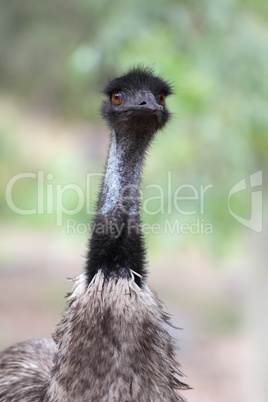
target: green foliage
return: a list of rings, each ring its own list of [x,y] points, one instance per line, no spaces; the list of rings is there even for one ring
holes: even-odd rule
[[[177,94],[167,101],[173,113],[173,121],[169,127],[169,133],[157,138],[158,147],[153,147],[146,170],[145,185],[158,176],[166,186],[167,169],[173,172],[173,195],[180,184],[189,183],[197,188],[213,183],[213,189],[206,200],[205,212],[199,217],[214,225],[213,243],[222,247],[240,227],[227,210],[227,193],[234,184],[258,170],[267,170],[268,128],[267,99],[268,95],[268,10],[266,2],[245,0],[165,1],[93,1],[89,0],[36,2],[32,0],[2,2],[0,18],[0,73],[2,93],[13,93],[25,100],[34,110],[68,119],[86,119],[92,121],[99,118],[98,108],[100,103],[99,92],[107,78],[121,73],[134,64],[138,63],[153,66],[157,72],[170,79]],[[236,202],[241,212],[246,211],[249,201],[247,197]],[[144,216],[145,220],[152,223],[156,218],[161,223],[167,217],[161,214],[156,217]],[[199,216],[188,216],[183,218],[190,223]],[[175,210],[171,218],[176,219],[178,214]],[[5,143],[0,151],[4,155]],[[174,241],[181,242],[181,236]]]

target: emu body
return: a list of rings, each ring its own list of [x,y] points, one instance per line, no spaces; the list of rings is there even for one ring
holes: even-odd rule
[[[146,69],[133,69],[126,75],[111,81],[104,90],[106,97],[102,107],[102,114],[111,129],[111,141],[105,174],[100,192],[93,233],[90,240],[85,272],[76,279],[64,316],[56,331],[52,341],[34,340],[18,344],[0,353],[0,402],[82,402],[86,401],[109,402],[140,402],[183,401],[177,390],[189,388],[177,378],[182,375],[175,359],[175,350],[172,339],[166,329],[169,319],[160,302],[146,285],[145,254],[144,243],[140,228],[139,189],[144,156],[157,130],[162,129],[168,120],[169,114],[164,103],[165,97],[171,93],[170,85]],[[115,226],[121,230],[114,230]]]

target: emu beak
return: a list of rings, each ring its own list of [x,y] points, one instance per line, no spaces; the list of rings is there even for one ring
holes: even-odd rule
[[[152,114],[156,115],[159,117],[163,110],[163,106],[162,106],[157,103],[155,98],[151,91],[139,90],[133,97],[129,97],[124,104],[122,108],[118,108],[118,112],[125,114],[126,118],[139,115]]]
[[[163,106],[162,106],[157,103],[155,98],[151,91],[139,90],[141,91],[138,91],[133,100],[133,103],[129,110],[133,111],[135,115],[136,114],[135,112],[143,114],[144,113],[154,113],[159,114],[163,110]]]

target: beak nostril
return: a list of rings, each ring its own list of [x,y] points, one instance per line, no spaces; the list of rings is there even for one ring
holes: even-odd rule
[[[141,105],[146,105],[146,102],[144,101],[139,104]]]

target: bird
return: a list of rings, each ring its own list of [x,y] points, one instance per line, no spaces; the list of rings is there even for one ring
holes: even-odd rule
[[[173,93],[172,85],[154,72],[152,68],[139,65],[133,67],[121,76],[110,80],[103,89],[104,100],[101,107],[101,114],[110,129],[110,143],[107,160],[96,207],[96,211],[83,273],[75,278],[62,319],[50,340],[34,339],[16,344],[0,353],[0,402],[85,402],[138,402],[185,401],[180,391],[190,389],[188,385],[181,381],[182,374],[180,366],[176,359],[176,345],[166,326],[171,325],[170,316],[165,311],[162,303],[147,285],[146,251],[141,223],[140,184],[145,157],[156,132],[163,129],[171,115],[166,105],[166,98]]]

